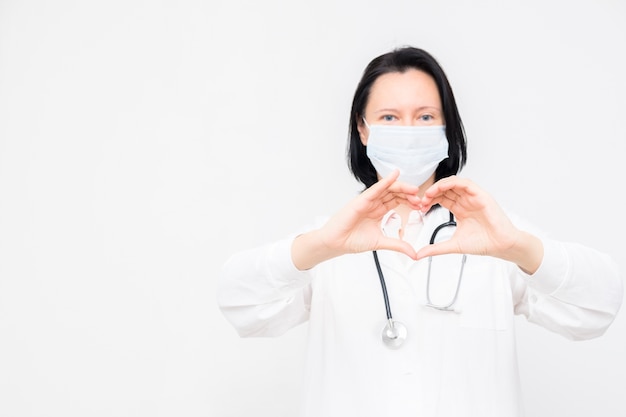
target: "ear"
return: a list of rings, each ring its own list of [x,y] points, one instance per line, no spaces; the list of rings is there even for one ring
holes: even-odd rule
[[[363,120],[360,116],[357,120],[357,129],[360,137],[361,143],[365,146],[367,146],[367,143],[369,135],[369,130],[363,121]]]

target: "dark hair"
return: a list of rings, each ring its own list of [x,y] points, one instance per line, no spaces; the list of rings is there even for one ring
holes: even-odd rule
[[[378,181],[375,169],[366,154],[366,147],[362,144],[357,127],[368,101],[372,84],[382,75],[395,72],[402,73],[411,69],[417,69],[430,75],[436,83],[443,107],[443,114],[446,125],[446,134],[449,144],[449,156],[440,163],[435,172],[435,180],[457,174],[465,164],[467,156],[467,151],[465,133],[452,90],[444,71],[435,59],[427,52],[421,49],[407,46],[393,50],[374,59],[368,64],[356,89],[354,96],[350,115],[348,153],[349,168],[355,177],[368,188]]]

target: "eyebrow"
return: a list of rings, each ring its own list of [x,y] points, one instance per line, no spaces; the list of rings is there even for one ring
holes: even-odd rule
[[[434,106],[422,106],[417,108],[416,107],[415,111],[431,110],[435,110],[441,112],[442,110],[441,108]],[[376,113],[393,112],[398,112],[399,110],[395,108],[385,108],[373,111],[376,115]]]

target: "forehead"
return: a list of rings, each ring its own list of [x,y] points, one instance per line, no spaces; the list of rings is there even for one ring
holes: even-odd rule
[[[441,101],[436,83],[430,75],[422,71],[414,69],[411,69],[404,72],[394,72],[383,74],[376,79],[371,88],[367,106],[368,108],[385,107],[395,107],[416,106],[420,107],[424,106],[441,108]]]

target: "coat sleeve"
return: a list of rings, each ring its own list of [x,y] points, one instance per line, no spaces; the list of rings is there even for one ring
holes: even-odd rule
[[[578,244],[561,242],[543,238],[544,258],[538,270],[532,275],[525,274],[518,269],[516,283],[513,288],[516,314],[523,314],[530,321],[573,340],[581,340],[590,339],[602,335],[614,320],[621,306],[623,295],[623,283],[616,264],[610,257],[593,249]]]
[[[308,320],[310,307],[312,271],[299,271],[293,264],[291,257],[291,246],[293,237],[277,242],[241,252],[231,256],[224,265],[218,278],[217,299],[219,307],[226,318],[242,337],[265,336],[278,336],[297,325]]]

